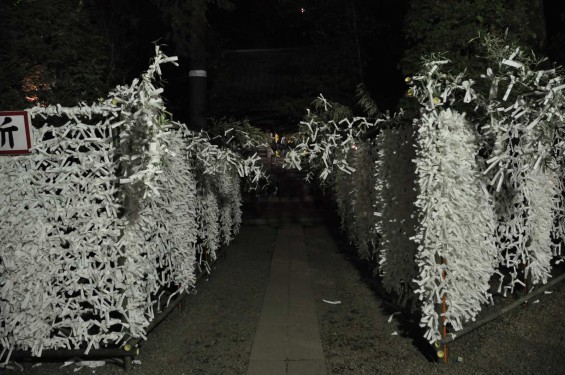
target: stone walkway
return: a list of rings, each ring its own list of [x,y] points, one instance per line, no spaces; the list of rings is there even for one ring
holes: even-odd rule
[[[271,269],[259,322],[253,343],[247,375],[265,375],[294,374],[325,375],[327,371],[320,336],[316,311],[316,307],[311,284],[310,268],[306,257],[303,228],[298,224],[283,224],[279,229],[271,265]]]

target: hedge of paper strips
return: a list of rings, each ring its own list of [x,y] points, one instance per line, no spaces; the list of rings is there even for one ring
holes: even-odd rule
[[[551,275],[552,260],[562,262],[561,247],[565,238],[564,181],[564,77],[559,69],[539,70],[538,61],[519,50],[487,41],[492,67],[481,77],[468,77],[465,72],[450,74],[448,59],[434,56],[424,61],[422,72],[412,78],[409,93],[418,99],[420,112],[415,116],[416,142],[410,140],[413,126],[395,124],[395,120],[382,115],[377,121],[358,118],[335,119],[335,115],[317,116],[311,112],[301,128],[304,139],[289,156],[291,166],[307,167],[318,175],[322,183],[335,185],[336,199],[343,227],[358,248],[360,256],[366,257],[366,246],[358,232],[364,219],[358,216],[360,177],[373,169],[360,160],[367,154],[351,152],[351,146],[364,143],[360,136],[370,128],[376,128],[372,154],[376,158],[374,198],[361,199],[374,206],[376,217],[374,243],[378,244],[373,255],[379,262],[376,267],[385,287],[406,300],[415,295],[420,301],[422,327],[426,327],[426,338],[432,343],[440,340],[440,327],[445,323],[457,330],[479,313],[482,304],[491,301],[490,281],[499,281],[499,292],[505,295],[517,285],[545,283]],[[487,91],[476,91],[479,79],[487,83]],[[332,111],[332,104],[319,97],[325,111]],[[444,301],[447,305],[442,319],[440,306]]]
[[[457,106],[465,110],[472,123],[468,131],[474,134],[478,147],[471,157],[492,186],[482,189],[492,202],[496,216],[494,243],[498,251],[499,264],[493,267],[491,273],[500,277],[500,289],[513,291],[516,284],[524,286],[530,275],[533,283],[546,282],[550,274],[550,263],[554,250],[550,240],[552,233],[555,240],[564,241],[558,237],[560,223],[554,226],[559,213],[559,200],[555,196],[558,179],[555,174],[563,163],[558,128],[563,119],[562,77],[554,70],[535,70],[536,62],[526,56],[518,49],[513,50],[506,46],[493,53],[496,70],[489,69],[482,78],[492,82],[486,92],[479,92],[474,90],[474,81],[463,74],[451,75],[446,68],[450,60],[432,59],[425,62],[423,72],[413,80],[417,83],[411,90],[421,103],[421,124],[437,122],[447,114],[443,106]],[[439,337],[437,315],[432,306],[441,297],[428,291],[427,308],[424,312],[423,322],[429,326],[427,336],[432,342]],[[458,313],[451,304],[446,316],[455,329],[461,329],[461,323],[475,315],[460,313],[458,319],[454,319]],[[481,299],[477,299],[472,310],[479,311]],[[428,137],[432,145],[438,138],[434,133]],[[504,276],[510,274],[509,282],[504,285]],[[429,145],[420,143],[420,149],[425,150]],[[448,259],[444,268],[448,270],[450,263]],[[489,268],[484,268],[486,281]],[[437,291],[437,283],[429,286]],[[452,293],[447,290],[447,302]],[[477,175],[477,183],[481,183],[481,177]],[[468,267],[475,266],[470,261]]]
[[[341,221],[341,229],[346,233],[351,243],[355,245],[359,256],[363,259],[369,259],[373,257],[376,244],[378,240],[375,230],[376,218],[374,212],[374,172],[375,162],[373,153],[374,149],[371,143],[359,140],[351,147],[347,147],[337,154],[346,153],[342,160],[351,167],[333,171],[333,178],[325,181],[331,181],[334,195],[337,206],[337,212]]]
[[[375,148],[370,140],[364,142],[360,142],[356,144],[352,151],[355,156],[354,163],[355,172],[349,178],[352,183],[352,205],[355,218],[352,224],[353,241],[358,251],[359,255],[362,259],[368,259],[372,258],[378,241],[376,231],[376,217],[374,212],[375,202],[374,185],[375,187]]]
[[[307,179],[311,179],[315,173],[322,184],[336,169],[349,174],[355,170],[347,160],[350,155],[351,148],[357,144],[361,136],[369,129],[377,125],[381,120],[373,122],[363,117],[356,117],[351,119],[347,117],[337,121],[326,118],[328,110],[333,105],[320,95],[315,102],[316,106],[323,108],[321,113],[310,112],[305,120],[300,123],[300,131],[302,137],[295,147],[288,152],[285,158],[285,167],[300,169],[304,166],[308,168]]]
[[[178,133],[172,132],[161,137],[159,146],[167,149],[172,154],[162,154],[160,167],[152,180],[152,195],[143,199],[135,200],[136,206],[128,209],[126,213],[126,225],[122,239],[125,255],[122,267],[137,277],[127,284],[129,294],[127,295],[128,303],[140,306],[138,310],[128,315],[128,320],[135,319],[137,331],[129,332],[132,337],[143,337],[145,328],[149,325],[156,312],[156,304],[151,301],[148,306],[148,296],[157,296],[157,301],[162,287],[173,287],[173,293],[181,293],[193,287],[195,280],[196,236],[197,229],[196,190],[196,185],[186,155],[186,144]],[[124,202],[131,204],[131,199]]]
[[[197,208],[198,218],[198,237],[199,241],[198,248],[198,265],[205,267],[209,272],[208,261],[216,258],[216,251],[218,250],[220,243],[220,226],[219,224],[220,212],[216,195],[210,190],[205,190],[203,189],[199,191],[198,198],[199,203]]]
[[[166,116],[160,89],[154,83],[160,72],[160,64],[176,60],[165,56],[157,47],[155,58],[148,71],[131,85],[117,87],[106,100],[89,106],[83,103],[71,108],[57,106],[37,107],[30,110],[36,126],[33,130],[34,146],[30,155],[0,158],[0,199],[2,251],[0,255],[0,343],[4,350],[0,357],[8,359],[13,349],[28,350],[38,357],[44,349],[84,348],[87,353],[93,348],[116,345],[130,337],[145,337],[145,331],[160,306],[163,288],[169,289],[168,299],[194,286],[199,230],[199,213],[212,226],[219,229],[221,209],[222,240],[226,245],[238,230],[241,219],[239,177],[248,176],[258,180],[262,174],[257,156],[245,159],[229,150],[222,150],[211,144],[205,134],[191,132],[182,124],[171,122]],[[208,175],[225,173],[230,177],[220,183],[213,181],[199,191],[203,196],[212,196],[220,191],[223,197],[211,212],[199,210],[196,197],[198,191],[195,173]],[[39,124],[39,118],[47,119],[44,125]]]
[[[215,180],[217,186],[220,205],[222,207],[220,215],[220,229],[221,235],[220,237],[223,244],[229,244],[236,234],[238,234],[240,229],[242,212],[241,209],[241,199],[240,178],[233,170],[232,172],[222,176],[218,176]]]
[[[122,289],[132,275],[117,268],[125,255],[119,243],[125,223],[118,215],[116,165],[113,161],[116,155],[112,140],[114,130],[108,122],[92,125],[68,122],[61,126],[46,125],[33,131],[35,145],[30,156],[0,157],[1,193],[0,200],[2,251],[0,270],[0,295],[0,339],[2,347],[10,351],[14,348],[30,349],[36,355],[49,348],[75,348],[87,341],[91,346],[117,340],[123,335],[109,328],[121,321],[125,313]]]
[[[553,257],[552,248],[552,236],[554,215],[558,202],[558,179],[556,173],[551,170],[527,170],[517,181],[510,177],[508,183],[504,186],[510,186],[510,191],[498,198],[496,207],[499,220],[497,235],[497,241],[503,252],[502,266],[510,270],[510,279],[508,285],[504,285],[504,296],[509,290],[512,294],[518,283],[521,289],[526,287],[525,282],[530,277],[533,284],[546,283],[551,274],[551,267],[550,262]],[[525,275],[520,274],[522,267]]]
[[[557,193],[558,173],[563,163],[562,149],[563,139],[560,129],[565,118],[563,109],[565,105],[563,93],[565,86],[563,76],[555,69],[544,70],[537,68],[541,62],[519,50],[506,47],[504,51],[509,54],[483,76],[491,85],[486,109],[491,121],[483,126],[486,136],[492,137],[494,145],[490,159],[486,161],[488,168],[486,172],[495,190],[494,197],[499,220],[497,243],[504,252],[503,266],[510,269],[510,279],[504,287],[504,295],[508,290],[513,291],[517,283],[523,287],[530,276],[534,284],[541,282],[545,283],[550,276],[550,262],[552,255],[549,251],[551,232],[557,230],[553,225],[553,215],[557,218],[558,202]]]
[[[337,206],[337,211],[341,221],[341,228],[348,236],[351,242],[355,243],[355,223],[357,215],[355,211],[355,199],[354,195],[355,191],[355,187],[353,179],[353,175],[355,172],[352,167],[351,171],[334,172],[333,181],[333,189],[335,194],[335,198]],[[343,160],[349,164],[354,165],[355,156],[351,149],[344,150]]]
[[[413,281],[417,274],[417,268],[414,262],[417,246],[410,238],[416,234],[417,223],[418,218],[414,211],[414,204],[416,200],[417,192],[414,158],[414,129],[406,119],[398,118],[398,126],[385,128],[377,135],[374,148],[377,155],[373,191],[376,203],[374,212],[376,219],[375,230],[380,236],[380,242],[377,252],[377,263],[374,271],[381,276],[383,287],[389,292],[394,292],[402,305],[412,296],[415,288]]]
[[[302,137],[296,146],[288,152],[285,161],[285,166],[292,168],[308,167],[307,180],[311,180],[315,174],[320,184],[327,187],[329,185],[335,196],[342,228],[347,234],[351,242],[356,245],[362,258],[370,258],[376,241],[374,230],[375,220],[373,213],[374,197],[371,191],[373,185],[372,180],[374,173],[374,154],[370,141],[364,141],[360,138],[369,130],[385,120],[381,118],[373,120],[362,117],[344,118],[339,116],[350,114],[348,110],[336,103],[330,103],[321,95],[313,102],[318,111],[309,112],[307,118],[301,123],[300,130]]]
[[[489,301],[489,280],[499,262],[499,253],[494,243],[495,217],[492,206],[475,161],[477,150],[476,137],[464,116],[450,110],[424,114],[418,124],[418,145],[416,163],[418,178],[419,192],[416,204],[419,210],[419,221],[418,232],[414,239],[419,244],[416,261],[419,271],[416,281],[419,287],[416,291],[422,303],[421,325],[427,328],[425,336],[431,343],[440,340],[439,328],[440,318],[436,306],[441,304],[444,297],[447,304],[446,321],[456,330],[461,329],[464,321],[472,320],[481,309],[480,305]]]
[[[551,276],[551,262],[553,255],[551,251],[552,245],[551,237],[553,226],[554,212],[557,205],[559,190],[557,189],[558,183],[556,173],[548,169],[544,170],[531,170],[526,175],[526,179],[523,190],[528,200],[529,210],[527,224],[524,229],[527,237],[530,241],[527,251],[531,254],[525,268],[525,276],[526,280],[530,277],[533,284],[546,283]]]

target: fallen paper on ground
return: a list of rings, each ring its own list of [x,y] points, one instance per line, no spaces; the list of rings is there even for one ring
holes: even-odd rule
[[[100,367],[105,365],[105,361],[100,361],[102,360],[96,361],[92,360],[90,361],[82,361],[75,363],[79,366],[85,366],[91,368],[95,368]]]
[[[323,299],[322,301],[329,304],[335,304],[333,305],[341,304],[341,301],[337,300],[338,301],[332,301]]]
[[[394,313],[390,315],[387,321],[389,323],[391,322],[393,317],[396,315],[400,314],[400,311],[396,312],[394,312]]]

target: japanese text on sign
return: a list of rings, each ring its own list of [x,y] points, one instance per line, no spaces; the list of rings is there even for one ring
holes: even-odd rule
[[[26,154],[30,152],[31,144],[30,122],[28,113],[24,111],[13,111],[11,112],[0,112],[0,155]]]

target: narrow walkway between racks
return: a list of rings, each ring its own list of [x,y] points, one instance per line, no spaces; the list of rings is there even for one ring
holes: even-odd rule
[[[260,375],[298,374],[327,375],[326,365],[321,342],[315,303],[311,282],[310,268],[307,259],[303,228],[298,224],[284,224],[279,228],[271,265],[270,273],[261,314],[253,343],[247,375]]]

